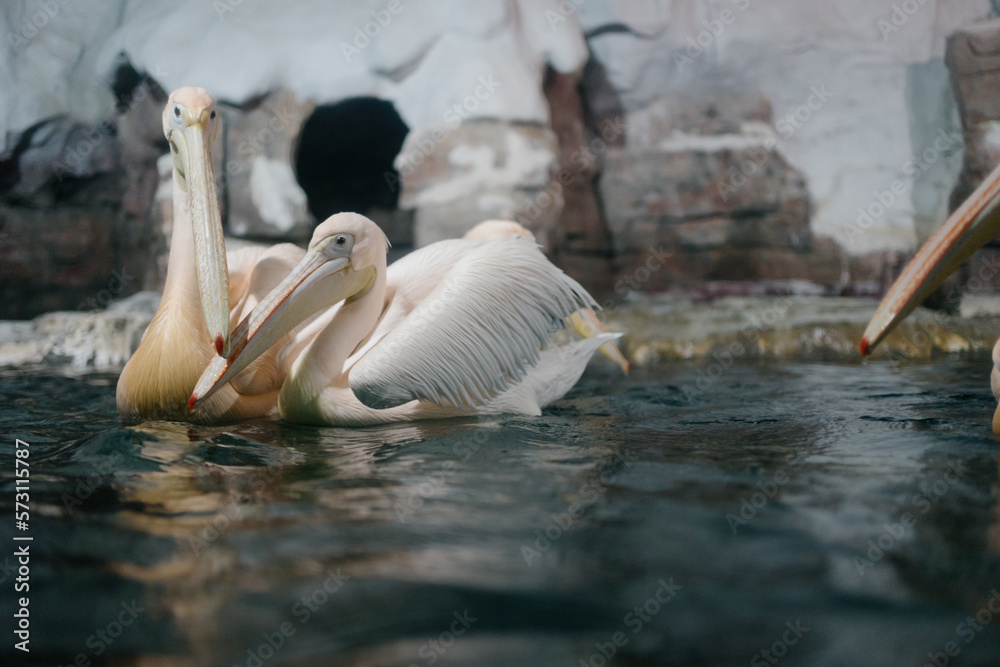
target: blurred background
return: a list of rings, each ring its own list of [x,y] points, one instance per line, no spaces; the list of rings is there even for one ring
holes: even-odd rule
[[[879,297],[918,246],[1000,159],[1000,3],[976,0],[397,0],[268,2],[264,0],[33,0],[0,4],[0,459],[0,510],[13,512],[15,439],[31,443],[31,655],[0,644],[2,665],[490,665],[730,665],[735,664],[832,665],[999,665],[1000,482],[987,361],[1000,327],[1000,316],[946,315],[919,310],[862,366],[856,346]],[[306,242],[319,220],[344,209],[368,214],[389,233],[393,257],[501,216],[531,228],[551,259],[594,292],[634,369],[629,376],[597,358],[575,390],[540,415],[403,423],[368,429],[314,428],[265,419],[211,428],[164,421],[123,428],[115,409],[115,383],[157,307],[171,228],[170,165],[160,117],[169,91],[202,85],[216,97],[224,124],[213,153],[228,244]],[[1000,254],[988,246],[938,302],[955,311],[958,291],[1000,314]],[[14,619],[13,554],[0,567],[0,617]],[[786,633],[801,623],[808,630],[800,645]],[[655,616],[633,627],[639,604]],[[682,585],[667,607],[659,593]]]
[[[340,210],[360,211],[383,225],[397,251],[460,235],[484,218],[513,218],[532,229],[552,259],[599,296],[680,289],[705,296],[764,292],[880,296],[907,258],[995,163],[1000,142],[1000,23],[989,0],[850,0],[834,3],[794,0],[583,0],[443,2],[299,2],[281,5],[254,0],[178,0],[167,4],[116,0],[33,0],[0,8],[0,129],[0,319],[25,319],[47,311],[90,309],[97,294],[117,297],[162,287],[170,221],[170,170],[160,116],[167,92],[184,85],[204,86],[218,99],[225,124],[214,151],[225,228],[231,238],[260,242],[306,242],[317,222]]]

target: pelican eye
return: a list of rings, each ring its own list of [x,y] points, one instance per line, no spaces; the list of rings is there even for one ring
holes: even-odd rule
[[[337,236],[335,240],[335,243],[338,247],[342,247],[346,245],[347,241],[346,237],[342,236]]]
[[[180,118],[182,114],[182,113],[181,109],[179,105],[175,105],[173,112],[175,118]]]
[[[216,111],[214,110],[212,110],[210,114],[210,119],[215,119],[216,117]]]

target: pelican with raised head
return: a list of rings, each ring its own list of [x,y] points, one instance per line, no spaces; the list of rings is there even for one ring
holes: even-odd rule
[[[187,406],[188,398],[202,370],[214,356],[228,354],[230,319],[236,320],[285,276],[305,252],[288,243],[266,249],[250,248],[232,253],[227,260],[210,148],[221,127],[213,97],[202,88],[185,87],[175,90],[169,97],[161,119],[173,161],[173,222],[167,271],[161,302],[137,349],[124,368],[118,382],[116,395],[118,410],[125,424],[154,419],[172,419],[209,422],[264,415],[274,410],[283,371],[273,364],[273,354],[260,361],[234,384],[192,413]]]
[[[999,165],[928,240],[904,269],[885,296],[865,331],[860,346],[861,355],[868,355],[889,332],[932,293],[947,277],[972,256],[974,252],[1000,233],[1000,167]],[[1000,340],[993,348],[993,368],[991,374],[991,385],[995,398],[1000,399]],[[992,420],[993,431],[1000,434],[1000,406]]]
[[[541,407],[565,394],[578,380],[593,352],[618,334],[599,334],[561,346],[542,346],[574,311],[595,305],[584,289],[545,259],[535,242],[520,237],[502,241],[453,240],[438,242],[407,255],[392,265],[393,280],[387,280],[386,237],[376,224],[357,213],[336,214],[317,227],[304,257],[234,330],[230,357],[216,359],[206,368],[190,400],[194,406],[211,397],[250,362],[315,313],[323,313],[286,343],[280,354],[292,360],[278,398],[279,414],[288,421],[317,424],[362,425],[427,418],[496,413],[539,414]]]

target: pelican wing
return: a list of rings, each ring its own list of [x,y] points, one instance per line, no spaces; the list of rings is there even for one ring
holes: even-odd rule
[[[398,268],[393,281],[396,290],[377,330],[359,353],[349,373],[349,386],[362,403],[379,410],[419,399],[442,405],[469,407],[487,402],[523,377],[527,368],[538,362],[540,345],[565,324],[564,318],[580,308],[597,306],[587,291],[549,262],[531,239],[486,242],[452,241],[437,243],[406,258],[407,264],[427,276],[427,266],[446,261],[450,266],[428,291],[420,280],[409,281]],[[422,292],[427,296],[417,301],[411,292]]]

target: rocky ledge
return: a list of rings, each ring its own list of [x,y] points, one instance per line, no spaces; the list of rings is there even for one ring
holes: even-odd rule
[[[700,303],[678,295],[641,295],[605,309],[603,316],[610,330],[626,332],[620,345],[634,367],[646,367],[670,361],[687,360],[728,363],[757,359],[859,362],[858,341],[877,304],[869,299],[790,296],[726,297]],[[29,321],[0,321],[0,367],[43,367],[65,371],[119,371],[135,349],[159,302],[159,293],[142,292],[96,312],[53,312]],[[873,354],[874,360],[926,360],[954,354],[987,358],[1000,332],[1000,300],[992,298],[966,299],[960,314],[950,315],[919,308]]]

